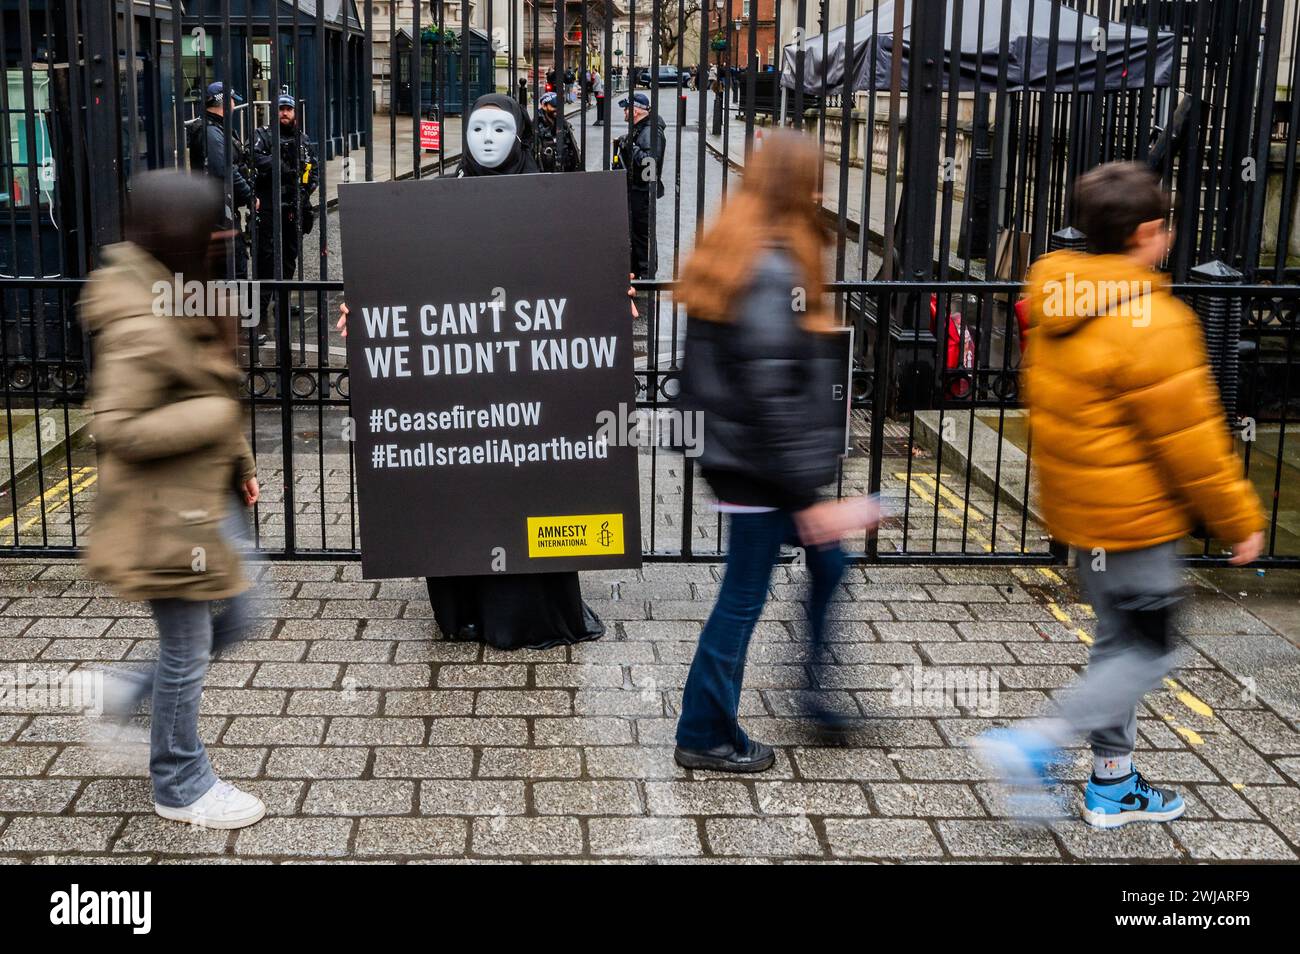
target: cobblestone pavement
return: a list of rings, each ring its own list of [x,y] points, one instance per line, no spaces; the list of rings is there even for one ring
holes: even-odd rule
[[[1094,621],[1064,574],[1047,568],[875,567],[850,568],[835,604],[834,658],[827,680],[837,706],[874,717],[845,747],[820,747],[796,713],[808,676],[799,607],[800,568],[778,567],[750,655],[741,707],[747,729],[779,750],[773,771],[742,779],[678,769],[671,758],[675,712],[696,636],[718,588],[718,568],[708,565],[647,565],[643,570],[584,574],[584,589],[611,629],[603,640],[574,647],[509,654],[437,638],[420,581],[362,582],[357,563],[257,564],[263,590],[256,633],[210,669],[201,726],[218,773],[257,792],[268,803],[269,817],[243,832],[202,831],[163,821],[151,814],[143,750],[123,743],[112,757],[88,745],[88,721],[65,711],[0,708],[0,857],[9,862],[74,861],[112,862],[382,860],[1067,861],[1295,861],[1300,844],[1300,651],[1226,594],[1201,584],[1184,620],[1189,644],[1181,666],[1140,712],[1139,764],[1154,781],[1180,787],[1189,802],[1185,820],[1100,833],[1071,818],[1048,829],[1021,830],[997,817],[997,794],[962,745],[977,731],[1036,710],[1084,664]],[[90,665],[131,666],[155,653],[154,629],[142,606],[119,603],[71,562],[0,562],[0,671],[31,680],[43,671]],[[997,693],[908,701],[892,689],[913,683],[915,668],[972,680],[996,675]],[[1086,768],[1081,748],[1066,785],[1077,802]]]

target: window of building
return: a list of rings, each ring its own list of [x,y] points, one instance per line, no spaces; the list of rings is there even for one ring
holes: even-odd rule
[[[49,100],[49,77],[47,72],[32,70],[33,100],[29,108],[25,98],[22,68],[5,70],[8,93],[4,126],[10,142],[9,154],[11,162],[0,185],[0,208],[17,207],[50,206],[55,183],[56,167],[49,134],[50,105]],[[29,133],[34,133],[35,153],[29,153]],[[35,179],[31,176],[35,166]],[[4,157],[0,153],[0,165]]]

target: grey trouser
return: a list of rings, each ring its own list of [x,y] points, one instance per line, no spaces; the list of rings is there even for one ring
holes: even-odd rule
[[[1056,717],[1035,722],[1034,727],[1062,746],[1085,733],[1095,755],[1103,757],[1126,755],[1134,750],[1137,729],[1136,708],[1145,693],[1158,686],[1173,666],[1176,637],[1175,613],[1183,595],[1175,541],[1153,547],[1131,551],[1104,553],[1104,570],[1094,568],[1094,557],[1090,551],[1074,550],[1080,583],[1097,616],[1096,635],[1085,675],[1062,694]]]

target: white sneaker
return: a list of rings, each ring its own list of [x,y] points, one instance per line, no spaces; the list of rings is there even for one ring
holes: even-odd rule
[[[155,803],[155,813],[164,818],[205,828],[220,829],[236,829],[254,824],[266,814],[266,807],[260,798],[245,792],[226,782],[218,780],[205,794],[192,804],[181,808],[168,807]]]

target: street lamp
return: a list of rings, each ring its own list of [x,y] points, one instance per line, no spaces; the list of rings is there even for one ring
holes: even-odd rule
[[[725,0],[713,0],[713,5],[718,17],[718,29],[711,40],[710,47],[715,53],[717,76],[714,101],[714,110],[712,124],[712,134],[719,137],[722,133],[722,125],[725,106],[723,87],[722,53],[727,49],[728,43],[727,37],[725,32],[724,9]]]
[[[637,54],[637,34],[630,30],[627,33],[627,43],[629,63],[627,71],[627,90],[630,95],[635,92],[636,86],[636,80],[633,72],[636,68]]]

